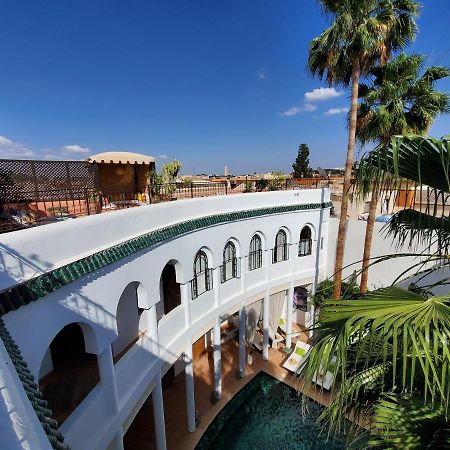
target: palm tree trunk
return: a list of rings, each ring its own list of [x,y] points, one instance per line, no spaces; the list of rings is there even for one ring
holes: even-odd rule
[[[378,189],[375,185],[372,190],[372,196],[370,204],[369,213],[366,228],[364,250],[362,267],[360,287],[360,293],[366,293],[367,290],[369,265],[371,253],[372,240],[376,215],[376,211],[379,195]]]
[[[352,78],[351,103],[348,140],[347,156],[345,166],[342,200],[337,240],[335,267],[334,283],[333,298],[338,299],[341,297],[342,273],[347,223],[347,216],[349,197],[349,193],[354,155],[356,132],[358,100],[359,74],[359,60],[356,56],[353,61],[352,66]]]

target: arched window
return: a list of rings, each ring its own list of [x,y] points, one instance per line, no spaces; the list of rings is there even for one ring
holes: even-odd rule
[[[228,241],[224,248],[223,253],[223,264],[221,268],[222,282],[223,283],[233,278],[237,278],[237,268],[236,247],[232,241]]]
[[[208,267],[208,260],[207,256],[204,251],[201,250],[197,252],[194,262],[194,278],[192,284],[192,297],[193,299],[212,288],[212,282],[210,274],[210,270]]]
[[[304,226],[301,231],[300,236],[298,254],[298,256],[302,256],[311,255],[312,249],[312,235],[311,228],[308,226]]]
[[[262,267],[262,242],[260,236],[256,233],[252,238],[250,244],[248,260],[249,262],[249,271],[254,270]]]
[[[277,233],[275,241],[275,246],[273,250],[273,263],[278,263],[276,262],[284,261],[288,259],[288,251],[287,236],[285,231],[281,229]]]

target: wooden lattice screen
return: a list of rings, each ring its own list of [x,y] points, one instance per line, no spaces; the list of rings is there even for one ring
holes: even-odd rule
[[[80,198],[85,196],[87,190],[99,190],[98,171],[97,165],[86,161],[64,161],[14,160],[0,159],[0,201],[50,200],[57,197]]]

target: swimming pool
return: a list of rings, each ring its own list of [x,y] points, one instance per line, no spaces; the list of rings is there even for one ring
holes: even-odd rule
[[[321,433],[321,425],[315,421],[322,411],[324,407],[311,402],[308,414],[304,417],[301,410],[301,398],[294,389],[264,372],[259,372],[245,387],[241,389],[216,417],[206,431],[197,445],[196,450],[247,450],[251,449],[278,450],[337,450],[346,448],[344,437],[335,435],[328,438],[324,432]]]

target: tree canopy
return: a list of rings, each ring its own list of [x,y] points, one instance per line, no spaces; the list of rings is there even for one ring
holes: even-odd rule
[[[309,157],[310,153],[308,145],[304,143],[299,145],[297,157],[295,161],[292,165],[293,169],[293,178],[309,178],[313,176],[313,171],[309,165]]]

